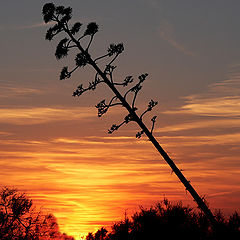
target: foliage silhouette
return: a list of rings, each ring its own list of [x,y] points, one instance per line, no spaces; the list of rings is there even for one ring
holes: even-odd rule
[[[225,219],[223,215],[219,212],[217,220],[219,224],[219,228],[212,229],[206,216],[200,211],[195,212],[192,208],[183,206],[181,202],[176,203],[175,205],[171,203],[165,198],[163,201],[148,209],[141,207],[139,211],[132,215],[130,220],[127,216],[124,220],[115,223],[111,228],[111,231],[101,238],[103,240],[144,240],[163,239],[174,240],[178,239],[191,240],[223,240],[230,239],[228,240],[240,239],[240,216],[236,213],[232,214],[229,219]],[[89,233],[86,239],[89,240],[97,240],[96,235]]]
[[[109,101],[102,100],[95,106],[98,110],[98,116],[100,117],[106,113],[111,107],[118,106],[123,106],[128,112],[121,123],[113,124],[107,132],[111,134],[122,126],[131,122],[136,122],[140,128],[140,131],[136,134],[136,138],[140,138],[144,134],[145,134],[183,184],[190,193],[200,209],[204,212],[213,225],[217,224],[216,219],[206,204],[204,198],[200,197],[193,187],[161,146],[153,135],[154,126],[156,121],[156,116],[151,118],[152,125],[150,129],[147,128],[143,121],[143,117],[157,105],[158,101],[150,100],[150,101],[145,111],[139,114],[137,113],[138,109],[135,105],[137,97],[142,88],[144,82],[148,75],[147,73],[141,74],[135,82],[133,76],[128,76],[121,82],[116,82],[114,79],[114,71],[117,67],[112,64],[124,50],[124,47],[122,43],[114,44],[110,44],[107,50],[107,53],[101,56],[94,58],[91,57],[89,50],[95,35],[98,31],[98,25],[94,22],[89,23],[85,31],[79,36],[78,35],[83,25],[77,21],[71,28],[69,22],[72,17],[72,10],[70,7],[56,6],[52,3],[48,3],[43,6],[42,12],[44,21],[47,23],[51,22],[55,24],[48,29],[45,38],[50,41],[57,35],[63,34],[67,36],[60,40],[59,44],[57,46],[55,55],[58,60],[64,57],[67,57],[70,50],[76,50],[75,65],[70,71],[66,65],[62,70],[60,76],[60,80],[68,79],[78,69],[87,65],[91,65],[96,72],[94,80],[90,82],[88,87],[84,87],[81,83],[73,93],[73,96],[80,96],[85,92],[96,89],[99,84],[104,83],[111,89],[114,95]],[[105,59],[105,66],[102,71],[98,64]],[[120,93],[119,87],[126,89],[124,94]],[[87,40],[87,46],[83,45]],[[85,42],[81,42],[84,38]]]
[[[23,193],[18,192],[16,189],[5,187],[3,187],[0,192],[0,240],[45,240],[49,239],[68,240],[73,240],[73,238],[59,232],[58,224],[55,217],[51,214],[44,215],[40,212],[35,210],[33,206],[32,200],[30,199]]]

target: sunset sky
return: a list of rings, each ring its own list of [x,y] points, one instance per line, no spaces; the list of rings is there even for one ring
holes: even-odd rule
[[[80,83],[87,84],[94,79],[94,71],[87,67],[80,70],[70,79],[59,82],[59,74],[63,66],[74,64],[72,57],[57,62],[54,54],[57,40],[51,42],[45,41],[45,33],[48,27],[42,22],[41,7],[48,1],[14,0],[1,2],[0,11],[0,49],[1,53],[0,66],[0,186],[13,186],[27,193],[38,207],[52,213],[57,217],[61,231],[78,238],[103,226],[108,226],[124,217],[125,212],[130,215],[141,206],[149,206],[166,198],[196,207],[190,196],[168,166],[145,137],[138,140],[134,137],[140,129],[131,122],[110,136],[107,132],[112,124],[121,122],[126,114],[123,108],[113,108],[101,118],[97,118],[97,110],[94,106],[103,99],[110,96],[109,90],[103,86],[78,98],[72,97],[72,93]],[[151,127],[150,120],[153,115],[158,116],[154,133],[159,142],[191,182],[201,196],[205,196],[212,210],[221,208],[226,215],[236,210],[240,211],[240,30],[240,1],[230,0],[130,0],[87,0],[53,1],[57,5],[71,6],[73,10],[73,21],[83,22],[83,30],[90,21],[96,21],[100,27],[90,51],[94,57],[105,53],[110,43],[124,42],[125,52],[118,58],[115,79],[121,81],[128,75],[132,75],[136,78],[143,73],[150,73],[137,100],[137,105],[141,110],[146,107],[151,98],[160,103],[144,120],[147,126]]]

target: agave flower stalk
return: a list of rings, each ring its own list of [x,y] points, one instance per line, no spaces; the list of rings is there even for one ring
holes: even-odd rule
[[[189,181],[185,177],[180,169],[176,165],[159,143],[153,135],[154,126],[156,121],[156,116],[152,117],[152,126],[150,131],[143,121],[143,117],[155,107],[159,103],[153,100],[150,101],[146,110],[139,114],[137,112],[137,108],[135,104],[138,94],[142,88],[142,84],[146,79],[148,75],[145,73],[140,75],[134,85],[130,87],[129,85],[133,84],[134,80],[132,76],[128,76],[121,82],[116,82],[114,79],[114,71],[116,67],[112,64],[124,50],[124,47],[122,43],[116,44],[111,44],[107,50],[107,53],[94,59],[90,54],[89,50],[93,41],[95,35],[98,31],[98,25],[94,22],[89,23],[86,29],[81,36],[78,36],[82,26],[82,23],[76,22],[71,28],[69,22],[72,17],[72,10],[70,7],[56,6],[52,3],[48,3],[44,5],[42,12],[45,23],[52,22],[56,24],[54,26],[49,28],[46,34],[46,40],[50,41],[57,35],[64,34],[67,36],[61,40],[57,46],[55,55],[57,59],[60,59],[67,56],[70,50],[74,49],[78,51],[75,58],[75,67],[69,71],[67,66],[63,67],[60,76],[60,80],[66,79],[70,78],[73,73],[80,68],[90,64],[96,71],[94,81],[90,82],[88,87],[84,87],[81,83],[73,93],[73,96],[81,96],[85,91],[95,90],[99,84],[104,83],[111,89],[114,95],[107,104],[105,99],[99,102],[96,106],[98,110],[98,116],[100,117],[108,111],[112,107],[119,105],[123,106],[128,112],[128,114],[120,124],[113,124],[107,133],[111,134],[122,126],[132,121],[137,123],[141,130],[136,134],[136,138],[141,138],[142,135],[145,134],[182,183],[191,195],[198,206],[205,214],[206,216],[213,225],[216,225],[216,219],[207,205],[204,198],[200,197]],[[106,66],[103,70],[99,67],[98,62],[104,60],[108,59]],[[123,94],[120,94],[119,87],[125,88],[129,87]],[[83,39],[88,40],[88,44],[84,47],[82,41]]]

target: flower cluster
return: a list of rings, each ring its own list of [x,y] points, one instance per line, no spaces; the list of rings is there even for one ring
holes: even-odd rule
[[[156,101],[151,100],[148,105],[147,111],[151,111],[153,108],[154,107],[159,103]]]
[[[98,25],[94,22],[92,22],[87,25],[87,29],[85,31],[84,35],[88,35],[92,36],[96,33],[98,32]]]
[[[157,116],[153,116],[151,120],[152,122],[156,122],[156,120]]]
[[[67,44],[69,40],[70,39],[65,38],[61,40],[57,46],[56,49],[55,55],[57,59],[60,59],[67,56],[68,54],[69,48],[68,50]]]
[[[76,65],[80,67],[84,67],[88,62],[87,58],[86,53],[82,52],[78,54],[77,54],[75,59]]]
[[[106,65],[105,71],[103,71],[107,74],[111,74],[114,70],[116,67],[117,66],[109,65],[110,64]]]
[[[42,11],[43,16],[45,24],[46,23],[47,23],[51,21],[54,15],[55,9],[56,9],[54,4],[52,3],[48,3],[44,5]]]
[[[124,47],[122,43],[118,43],[120,44],[110,44],[110,45],[107,51],[108,51],[108,56],[111,56],[116,54],[117,55],[121,54],[124,50]]]
[[[145,80],[148,75],[146,72],[145,74],[141,74],[138,78],[139,78],[139,82],[141,83]]]
[[[109,130],[108,128],[108,133],[111,134],[119,128],[119,126],[115,124],[113,124]]]
[[[83,88],[83,84],[79,85],[75,91],[73,93],[74,98],[75,96],[79,96],[83,94],[85,92],[89,90],[95,90],[97,85],[102,82],[97,76],[94,81],[90,82],[89,83],[89,87],[87,88]],[[68,74],[71,74],[71,72],[69,73],[68,71]]]
[[[140,131],[136,134],[136,138],[140,139],[141,137],[144,133],[143,129],[142,131]]]
[[[127,76],[124,80],[123,85],[124,87],[128,85],[128,84],[133,82],[133,77],[131,76]]]
[[[62,31],[63,31],[63,27],[62,24],[56,24],[52,27],[50,27],[47,31],[46,36],[45,34],[45,39],[51,41],[55,35],[56,35]]]
[[[70,32],[74,35],[79,32],[80,29],[82,25],[80,22],[76,22],[71,29]]]
[[[47,23],[53,20],[59,19],[59,22],[64,23],[68,22],[71,19],[72,15],[72,8],[68,7],[66,8],[63,6],[57,6],[57,7],[52,3],[48,3],[44,5],[43,8],[42,12],[45,23]],[[62,16],[61,17],[61,18],[58,17]]]
[[[133,117],[131,114],[128,114],[124,119],[126,124],[130,122],[131,120],[132,122],[134,118]]]
[[[98,117],[100,117],[107,112],[108,108],[108,105],[106,105],[105,100],[103,100],[95,106],[98,110]]]
[[[142,86],[139,84],[135,85],[132,89],[131,87],[131,92],[133,92],[137,93],[141,90]]]
[[[68,67],[63,67],[61,72],[60,75],[60,80],[65,80],[63,79],[70,78],[71,77],[71,73],[69,72],[68,71]]]
[[[74,98],[75,96],[79,96],[83,94],[84,91],[85,93],[85,89],[83,88],[83,84],[80,84],[77,88],[73,93]]]

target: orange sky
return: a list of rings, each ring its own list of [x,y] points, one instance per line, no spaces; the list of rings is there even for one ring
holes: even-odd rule
[[[104,226],[108,226],[124,217],[125,210],[130,216],[140,205],[149,206],[166,198],[196,207],[191,198],[182,185],[146,138],[136,139],[135,135],[139,130],[132,122],[111,135],[106,133],[112,124],[121,122],[126,113],[122,108],[113,108],[99,120],[95,104],[111,94],[103,86],[79,98],[72,98],[72,91],[81,83],[91,82],[94,72],[88,68],[81,70],[68,81],[58,81],[59,73],[62,66],[72,61],[57,62],[54,58],[55,42],[44,42],[45,28],[42,23],[40,12],[44,1],[36,3],[26,0],[22,4],[6,2],[0,16],[1,45],[3,57],[0,66],[0,150],[1,186],[13,186],[27,193],[38,207],[53,213],[57,217],[61,230],[77,238]],[[120,56],[115,77],[119,81],[131,73],[136,79],[139,73],[148,72],[149,76],[137,101],[137,105],[141,111],[146,107],[150,99],[159,100],[159,105],[145,119],[146,125],[150,126],[151,115],[158,115],[154,134],[160,143],[191,182],[201,196],[205,196],[212,209],[221,208],[226,215],[240,209],[240,94],[240,58],[238,25],[240,4],[214,0],[215,4],[202,1],[195,5],[187,4],[187,0],[180,4],[176,2],[136,0],[135,4],[123,0],[121,4],[104,0],[101,6],[98,1],[93,1],[95,8],[89,3],[80,4],[70,0],[68,4],[74,7],[74,13],[81,15],[84,24],[95,19],[101,27],[94,43],[94,55],[105,51],[109,43],[123,41],[126,47],[126,52]],[[11,17],[6,13],[10,11],[15,14]]]
[[[16,108],[1,109],[1,124],[7,126],[9,130],[1,132],[1,169],[5,169],[1,173],[2,185],[13,185],[28,193],[38,206],[42,206],[55,214],[63,231],[73,235],[85,234],[89,231],[94,231],[101,225],[110,225],[124,216],[125,209],[130,215],[140,205],[148,206],[161,200],[165,197],[174,201],[181,200],[186,204],[194,205],[190,196],[185,192],[184,188],[155,150],[145,138],[138,140],[134,137],[138,129],[131,123],[111,136],[106,133],[107,128],[118,118],[122,109],[115,110],[98,119],[94,108],[77,107],[65,109],[60,107],[50,108],[29,108]],[[239,209],[240,190],[239,179],[240,169],[238,165],[240,137],[238,112],[239,104],[239,98],[235,93],[240,84],[230,77],[223,82],[209,86],[205,92],[185,97],[185,103],[178,108],[166,111],[161,111],[161,106],[155,111],[161,120],[157,123],[155,134],[160,142],[196,188],[200,195],[205,195],[212,208],[222,208],[226,214]]]

